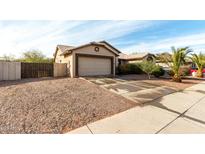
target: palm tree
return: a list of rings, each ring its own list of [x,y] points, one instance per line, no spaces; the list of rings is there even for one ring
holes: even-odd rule
[[[185,58],[186,60],[187,54],[188,54],[193,51],[188,48],[190,47],[178,48],[176,49],[175,47],[171,47],[173,55],[172,53],[172,66],[171,66],[173,73],[174,71],[174,76],[172,77],[173,81],[180,82],[181,82],[181,76],[179,71],[181,64],[182,66],[185,62]]]
[[[203,65],[205,65],[204,55],[200,52],[197,56],[197,54],[192,54],[192,57],[190,57],[193,63],[194,62],[195,63],[198,69],[197,74],[198,77],[203,77],[203,72],[202,74],[203,69]]]

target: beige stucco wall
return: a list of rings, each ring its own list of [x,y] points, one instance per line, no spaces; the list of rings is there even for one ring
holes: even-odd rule
[[[58,49],[57,52],[55,60],[55,63],[66,63],[67,65],[67,75],[71,77],[73,77],[73,69],[74,71],[73,66],[73,57],[72,59],[73,55],[71,54],[65,56],[63,55],[59,55],[62,53],[61,50]]]
[[[74,70],[73,66],[74,68],[73,63],[73,55],[71,54],[66,57],[67,59],[67,69],[68,73],[67,71],[68,76],[73,77],[74,77],[73,70]]]
[[[116,60],[115,65],[115,67],[118,67],[119,64],[118,57],[117,55],[115,59]]]
[[[68,57],[64,57],[63,55],[59,55],[62,53],[60,49],[58,49],[57,52],[55,60],[55,63],[68,63]]]
[[[67,64],[65,63],[54,63],[54,74],[53,72],[54,76],[55,77],[63,77],[67,76]]]
[[[76,68],[75,64],[76,66],[75,62],[76,56],[77,53],[86,54],[99,55],[106,56],[110,56],[114,58],[114,61],[113,60],[114,66],[118,64],[116,64],[116,60],[115,57],[116,58],[115,54],[111,52],[107,49],[105,47],[99,46],[97,47],[99,47],[99,51],[97,52],[94,50],[96,46],[94,45],[89,45],[91,46],[87,46],[82,48],[76,49],[77,50],[73,51],[72,56],[73,54],[72,59],[72,64],[73,64],[72,68],[71,77],[75,77],[75,66]],[[114,75],[115,73],[115,66],[113,69]]]

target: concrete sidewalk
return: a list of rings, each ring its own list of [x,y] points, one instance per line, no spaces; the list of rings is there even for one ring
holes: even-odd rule
[[[188,88],[183,91],[170,94],[162,97],[150,103],[145,104],[144,106],[138,106],[128,110],[104,119],[86,125],[80,128],[74,130],[68,133],[75,134],[79,134],[81,133],[86,134],[93,133],[91,134],[108,133],[154,133],[205,133],[205,82],[201,83]]]

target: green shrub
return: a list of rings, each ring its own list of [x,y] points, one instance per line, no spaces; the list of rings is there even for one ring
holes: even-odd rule
[[[165,74],[165,70],[160,66],[156,66],[152,72],[151,74],[158,78],[159,77],[164,75]]]
[[[141,62],[139,66],[143,72],[147,74],[149,80],[151,77],[152,72],[156,69],[157,65],[155,63],[148,61],[145,61]]]
[[[139,66],[139,64],[135,63],[131,63],[129,64],[119,65],[118,69],[118,73],[121,74],[141,74],[142,72],[142,71]]]

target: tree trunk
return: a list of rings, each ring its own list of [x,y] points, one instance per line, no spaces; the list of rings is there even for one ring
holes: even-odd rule
[[[151,78],[149,73],[147,74],[148,76],[149,81]]]
[[[198,69],[197,73],[197,77],[202,78],[203,76],[202,70],[200,69]]]
[[[177,82],[182,82],[181,77],[179,75],[175,74],[172,78],[172,81]]]

